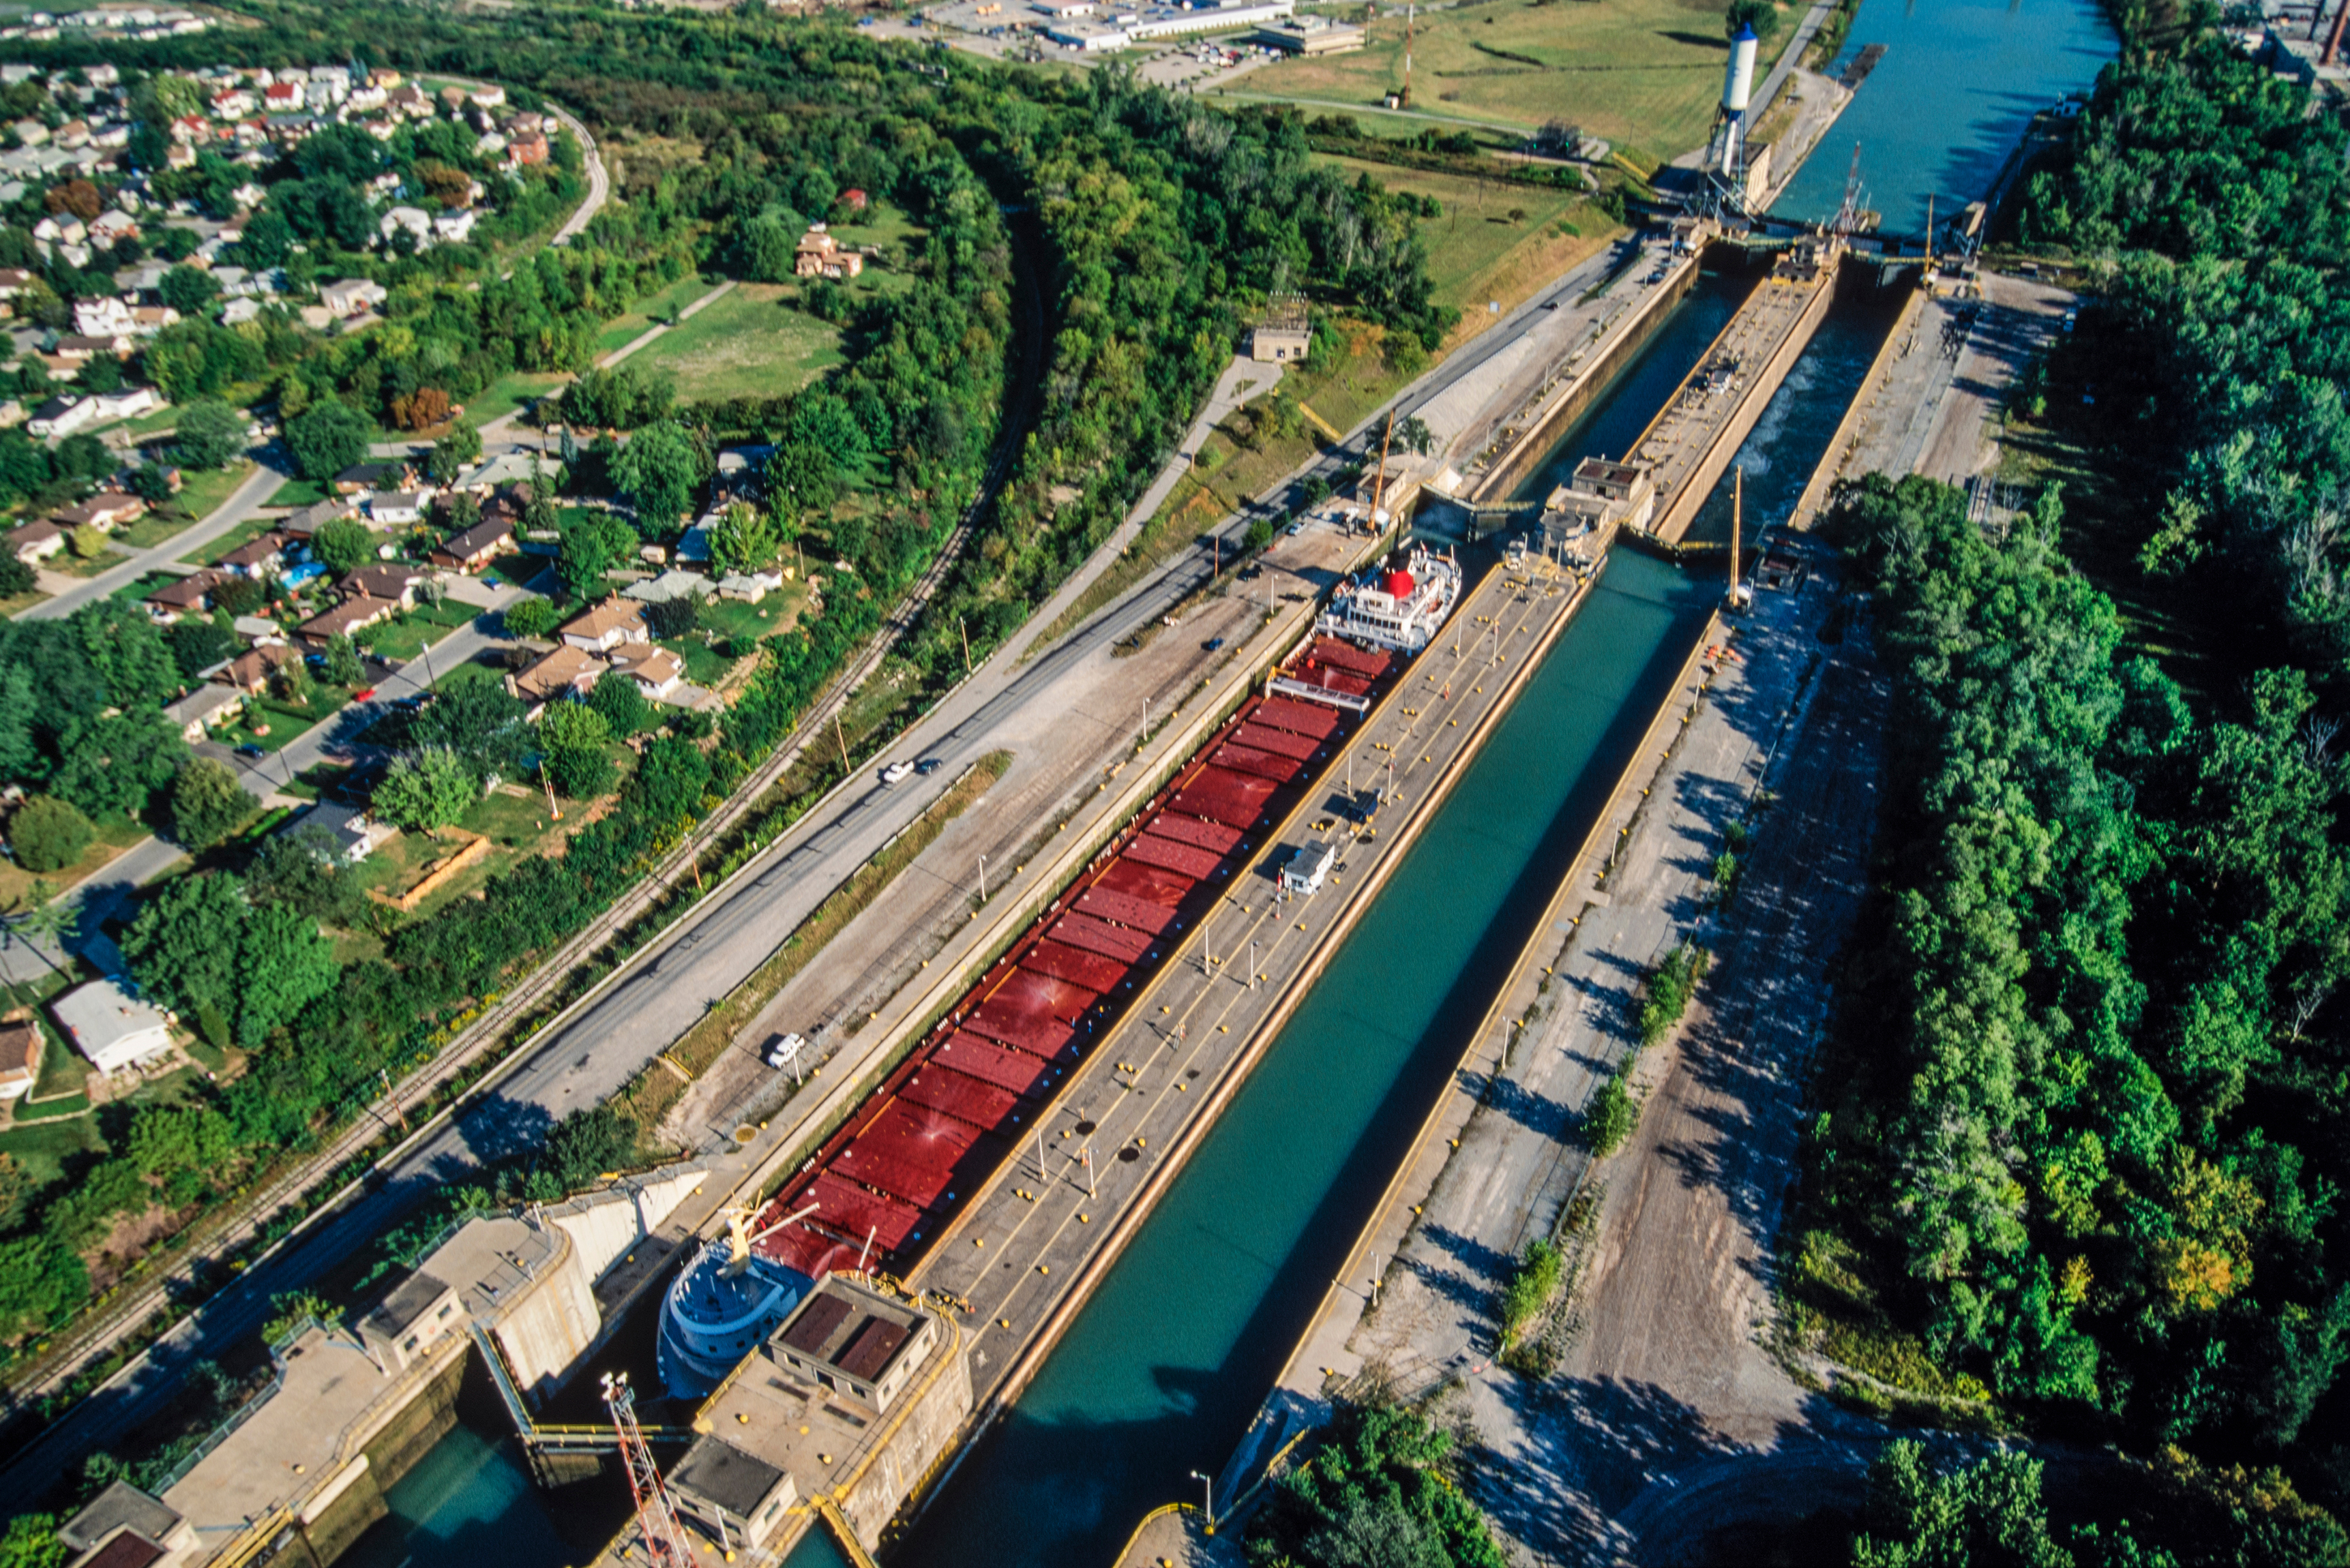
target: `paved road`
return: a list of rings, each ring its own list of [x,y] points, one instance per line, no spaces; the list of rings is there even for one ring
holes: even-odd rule
[[[575,136],[582,149],[590,192],[581,205],[553,236],[553,243],[560,244],[581,234],[609,200],[610,189],[608,172],[598,144],[582,121],[570,112],[547,99],[546,108]]]
[[[274,451],[263,453],[253,474],[211,514],[157,545],[132,555],[126,561],[22,611],[14,618],[32,620],[61,618],[131,584],[148,573],[171,565],[200,546],[226,535],[253,516],[292,475],[277,465],[283,461]]]

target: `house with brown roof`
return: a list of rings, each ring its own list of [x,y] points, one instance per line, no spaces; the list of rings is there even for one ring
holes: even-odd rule
[[[212,676],[214,680],[248,696],[263,695],[278,670],[300,657],[296,650],[285,643],[265,643],[252,648],[232,659]]]
[[[161,586],[145,596],[143,600],[153,618],[161,622],[172,621],[188,613],[201,613],[209,608],[209,594],[230,578],[226,573],[207,569]]]
[[[416,485],[417,478],[413,466],[398,461],[361,462],[338,472],[331,483],[336,493],[340,495],[363,497],[380,492],[411,491]]]
[[[671,650],[648,642],[621,644],[610,656],[610,667],[629,674],[647,699],[660,701],[683,681],[684,667],[681,658]]]
[[[460,571],[474,571],[485,565],[514,538],[515,524],[509,517],[488,518],[458,535],[452,535],[430,552],[428,558],[435,565]]]
[[[356,507],[348,502],[338,499],[329,499],[298,509],[280,521],[278,531],[286,535],[289,542],[307,542],[329,522],[356,515]]]
[[[397,602],[361,596],[343,601],[299,626],[295,635],[306,641],[322,647],[337,636],[350,635],[395,615],[400,607]]]
[[[137,497],[119,491],[102,491],[84,503],[52,514],[52,520],[68,530],[87,524],[109,531],[120,524],[134,520],[146,511],[146,504]]]
[[[528,718],[535,721],[548,702],[587,695],[608,666],[603,658],[569,645],[560,645],[525,670],[507,677],[506,684],[510,693],[529,705]]]
[[[257,579],[277,574],[285,566],[285,552],[290,541],[285,535],[273,531],[263,535],[223,556],[217,564],[223,569],[245,577]]]
[[[245,699],[243,693],[224,686],[208,683],[197,687],[192,693],[164,707],[165,719],[180,730],[191,744],[203,739],[206,732],[232,721],[242,713]]]
[[[863,254],[841,245],[821,224],[809,230],[795,245],[795,274],[803,278],[821,277],[837,279],[860,275],[864,262]]]
[[[418,589],[430,580],[430,575],[418,567],[403,564],[384,564],[362,566],[345,576],[338,584],[338,590],[345,595],[396,601],[401,609],[413,608]]]
[[[44,1041],[37,1023],[28,1015],[0,1021],[0,1100],[15,1099],[29,1091],[37,1077]]]
[[[623,643],[650,641],[641,606],[615,597],[607,599],[561,627],[558,635],[569,646],[589,652],[608,652]]]
[[[21,561],[28,565],[57,555],[67,544],[67,531],[48,520],[36,520],[9,530],[5,535],[5,546]]]

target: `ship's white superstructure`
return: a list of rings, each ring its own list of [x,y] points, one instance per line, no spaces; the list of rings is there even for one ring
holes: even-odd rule
[[[1404,561],[1340,586],[1316,623],[1316,630],[1367,645],[1417,654],[1433,639],[1457,602],[1462,584],[1461,569],[1453,558],[1415,545]]]

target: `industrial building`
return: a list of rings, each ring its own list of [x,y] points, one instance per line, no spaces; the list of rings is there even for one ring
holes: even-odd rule
[[[1033,8],[1053,18],[1044,30],[1048,40],[1086,52],[1101,52],[1160,38],[1195,33],[1264,26],[1295,16],[1295,0],[1239,0],[1222,5],[1093,5],[1079,0],[1043,0]]]
[[[1325,16],[1308,14],[1291,17],[1259,27],[1250,40],[1295,56],[1315,57],[1360,51],[1365,46],[1366,35],[1364,27],[1337,22]]]

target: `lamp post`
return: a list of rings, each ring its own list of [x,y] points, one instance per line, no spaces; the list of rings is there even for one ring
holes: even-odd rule
[[[1201,1481],[1205,1490],[1205,1508],[1208,1530],[1211,1534],[1215,1527],[1215,1519],[1212,1504],[1212,1481],[1210,1477],[1195,1469],[1190,1473],[1191,1478]]]
[[[985,855],[982,854],[978,856],[978,867],[980,898],[983,904],[987,900],[986,887],[984,877]]]

